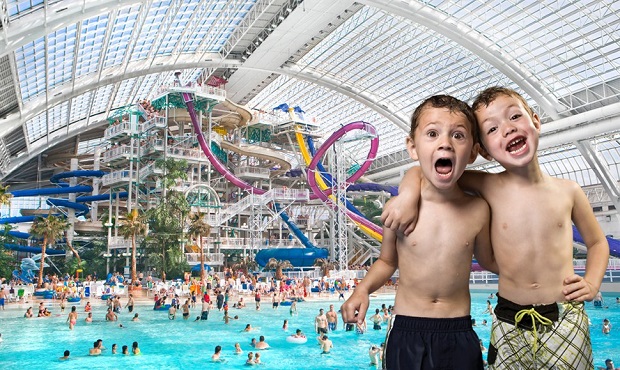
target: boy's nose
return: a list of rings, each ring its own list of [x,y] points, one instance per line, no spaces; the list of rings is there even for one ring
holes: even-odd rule
[[[505,137],[512,133],[516,131],[516,128],[510,123],[506,123],[508,124],[504,124],[502,128],[503,136]]]
[[[452,141],[451,143],[451,138],[448,136],[442,136],[440,141],[439,144],[440,144],[438,148],[440,150],[452,150],[453,148]]]

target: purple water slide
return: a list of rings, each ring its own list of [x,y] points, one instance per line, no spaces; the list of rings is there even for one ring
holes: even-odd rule
[[[324,202],[335,209],[338,206],[328,197],[331,193],[331,189],[327,189],[323,191],[319,188],[314,174],[317,170],[317,165],[329,147],[348,132],[354,130],[362,130],[367,132],[374,137],[371,141],[370,149],[366,159],[359,169],[345,181],[353,183],[362,176],[371,165],[376,156],[379,143],[376,128],[367,122],[359,121],[348,124],[334,132],[318,150],[313,157],[308,167],[308,184],[315,195],[319,197]],[[382,229],[367,219],[358,215],[348,209],[346,213],[349,218],[358,223],[372,230],[377,233],[382,234]]]
[[[216,170],[234,185],[248,192],[259,195],[264,194],[266,190],[255,187],[237,177],[224,165],[218,160],[211,150],[205,138],[194,108],[193,99],[190,93],[182,93],[184,101],[188,109],[189,114],[201,148]],[[313,159],[309,168],[315,171],[318,162],[325,153],[328,147],[334,144],[336,140],[348,132],[357,129],[367,131],[375,137],[371,140],[371,148],[367,157],[363,165],[353,174],[346,181],[353,182],[359,179],[370,166],[376,156],[378,147],[378,138],[376,130],[373,126],[368,123],[359,121],[349,124],[336,131],[321,147],[317,152]],[[324,192],[319,189],[313,176],[307,176],[312,179],[309,183],[314,183],[313,193],[309,198],[314,199],[319,198],[333,206],[328,197],[331,193],[331,189],[327,189]],[[376,232],[381,233],[381,228],[366,219],[348,211],[347,214],[350,218]]]

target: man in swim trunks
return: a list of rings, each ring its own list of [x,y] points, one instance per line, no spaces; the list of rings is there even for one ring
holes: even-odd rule
[[[337,329],[338,315],[336,311],[334,309],[334,305],[330,303],[329,310],[325,315],[328,323],[328,327],[330,331],[334,331]]]
[[[127,301],[126,308],[128,308],[129,313],[133,312],[134,303],[134,299],[132,294],[130,292],[129,296],[128,303]]]
[[[329,354],[331,349],[333,348],[333,344],[331,340],[329,339],[327,335],[323,335],[319,337],[319,342],[322,350],[322,354]]]
[[[321,335],[322,334],[327,334],[328,321],[323,309],[321,308],[318,315],[316,316],[315,321],[315,325],[317,334]]]
[[[380,325],[383,321],[383,319],[381,315],[380,316],[380,311],[378,308],[375,310],[375,314],[370,317],[370,321],[373,322],[373,329],[376,330],[381,330],[381,325]]]
[[[190,305],[190,301],[188,298],[183,305],[182,308],[183,314],[183,318],[184,320],[188,320],[190,314],[190,310],[189,305]]]

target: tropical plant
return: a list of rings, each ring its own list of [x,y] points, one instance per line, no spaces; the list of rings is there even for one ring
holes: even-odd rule
[[[43,239],[41,247],[41,254],[38,284],[39,289],[43,284],[43,276],[44,262],[46,255],[46,248],[48,244],[53,245],[56,241],[62,237],[69,226],[68,222],[65,219],[51,214],[51,209],[46,218],[40,216],[36,217],[30,229],[30,234],[34,237]]]
[[[131,239],[132,252],[131,253],[131,281],[133,286],[137,282],[136,249],[136,237],[140,234],[145,234],[146,230],[146,225],[144,217],[140,215],[137,209],[134,209],[128,213],[120,222],[119,233],[126,239]]]
[[[322,275],[325,276],[329,277],[329,271],[334,269],[335,267],[335,263],[324,258],[316,258],[313,263],[313,266],[316,266],[322,269]]]
[[[232,265],[231,267],[233,271],[241,271],[246,275],[248,275],[250,271],[253,271],[258,269],[258,265],[256,261],[253,259],[249,257],[245,257],[240,261]]]
[[[265,269],[270,270],[275,270],[275,279],[278,280],[282,280],[283,276],[283,270],[286,269],[290,269],[294,267],[290,262],[289,260],[279,260],[275,258],[270,258],[265,266]]]
[[[173,273],[187,271],[188,265],[184,257],[183,251],[179,247],[179,241],[183,236],[183,229],[190,207],[182,192],[173,190],[167,192],[163,199],[156,207],[152,208],[146,212],[149,228],[151,232],[149,236],[146,240],[146,244],[148,263],[161,272],[163,277],[165,273]]]
[[[381,226],[380,216],[382,212],[382,208],[381,203],[378,196],[369,195],[362,198],[357,198],[353,200],[353,205],[369,220],[379,226]]]
[[[189,235],[197,240],[200,253],[200,275],[201,281],[205,278],[204,259],[203,236],[208,236],[211,231],[211,227],[204,219],[204,214],[201,212],[197,212],[195,213],[191,213],[189,216],[190,223],[188,233]]]
[[[9,185],[0,185],[0,205],[10,205],[12,194],[8,192]]]

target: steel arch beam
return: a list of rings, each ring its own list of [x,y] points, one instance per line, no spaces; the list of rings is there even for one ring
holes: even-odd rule
[[[436,10],[418,1],[392,0],[360,0],[361,3],[368,5],[407,19],[411,21],[424,26],[454,41],[490,64],[512,80],[525,92],[554,120],[561,118],[558,113],[561,106],[547,89],[538,81],[534,75],[522,67],[514,60],[507,58],[502,50],[475,30],[451,16]]]

